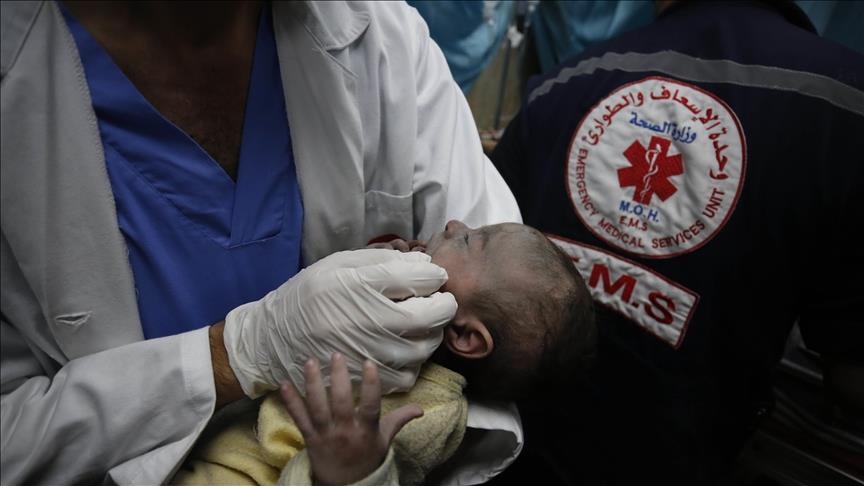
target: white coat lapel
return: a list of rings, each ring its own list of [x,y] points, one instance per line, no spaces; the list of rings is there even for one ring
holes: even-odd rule
[[[9,298],[36,299],[48,328],[28,329],[38,334],[31,339],[56,339],[61,355],[52,356],[60,362],[143,339],[132,278],[124,241],[118,229],[112,190],[108,180],[100,138],[84,74],[75,44],[56,5],[52,2],[38,3],[11,2],[12,6],[4,7],[4,47],[2,94],[2,205],[2,228],[12,255],[20,270],[4,269],[4,283],[11,286]],[[12,36],[5,26],[27,23],[30,27]],[[9,51],[14,58],[7,57],[7,42],[20,48]]]
[[[354,11],[342,2],[305,3],[274,2],[274,24],[295,162],[304,205],[303,263],[311,263],[336,250],[362,245],[362,229],[364,224],[363,139],[360,116],[356,98],[354,74],[340,64],[330,53],[346,47],[364,32],[369,22],[368,14]],[[318,19],[327,19],[326,25]]]

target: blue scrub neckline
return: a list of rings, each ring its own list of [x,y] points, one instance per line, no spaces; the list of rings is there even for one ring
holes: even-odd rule
[[[77,43],[90,87],[91,99],[98,118],[106,151],[111,150],[132,165],[142,178],[212,240],[225,247],[244,245],[278,234],[282,227],[287,189],[284,182],[294,170],[284,98],[270,10],[266,5],[260,14],[244,114],[238,171],[236,181],[187,133],[168,119],[149,102],[89,32],[60,3],[60,8]]]

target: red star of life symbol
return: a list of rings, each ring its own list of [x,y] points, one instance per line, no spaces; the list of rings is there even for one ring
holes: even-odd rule
[[[681,154],[667,155],[671,140],[662,137],[652,136],[647,149],[636,139],[623,153],[632,166],[618,170],[619,185],[622,189],[631,186],[635,187],[634,201],[638,203],[648,205],[655,194],[664,202],[678,190],[668,178],[672,176],[683,174],[684,170]]]

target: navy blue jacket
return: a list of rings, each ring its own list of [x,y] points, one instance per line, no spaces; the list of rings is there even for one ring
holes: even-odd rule
[[[559,417],[544,409],[545,420],[556,423],[554,433],[530,428],[543,418],[526,417],[528,447],[532,440],[571,457],[562,467],[583,470],[572,476],[620,483],[653,478],[695,484],[717,476],[771,405],[771,376],[792,325],[798,321],[808,346],[822,353],[861,359],[864,327],[864,245],[857,236],[864,220],[864,57],[818,36],[804,14],[791,4],[682,2],[660,15],[653,24],[586,51],[530,85],[523,108],[509,126],[491,158],[516,195],[525,222],[545,232],[574,258],[597,302],[601,338],[600,361],[592,384],[561,406]],[[573,441],[591,444],[580,450]],[[573,430],[561,429],[564,420]]]

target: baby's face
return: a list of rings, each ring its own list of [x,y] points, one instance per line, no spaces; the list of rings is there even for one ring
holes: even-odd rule
[[[514,223],[506,223],[481,227],[476,229],[469,228],[462,222],[454,220],[447,223],[445,230],[434,235],[426,244],[426,253],[431,256],[432,262],[444,268],[448,274],[448,281],[442,289],[453,294],[460,306],[470,303],[475,293],[484,282],[494,288],[499,288],[507,284],[520,285],[520,249],[536,240],[538,232],[530,227]]]

